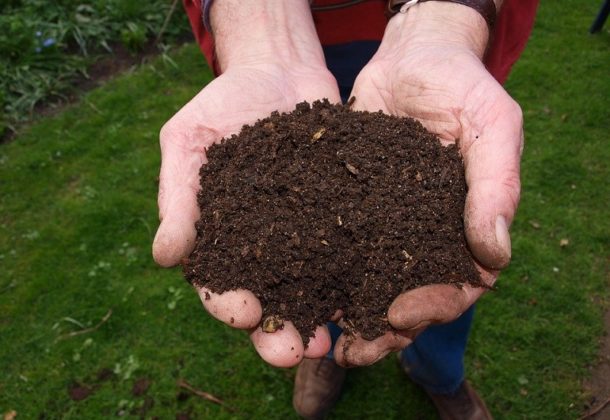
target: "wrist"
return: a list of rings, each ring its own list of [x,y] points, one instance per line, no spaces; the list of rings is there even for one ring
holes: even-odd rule
[[[237,0],[215,0],[210,11],[210,20],[215,42],[215,51],[220,67],[223,72],[232,67],[288,63],[292,66],[320,67],[326,69],[324,57],[311,15],[308,0],[297,0],[289,2],[269,2],[262,0],[253,0],[245,2]]]
[[[490,36],[487,23],[481,14],[469,7],[461,4],[439,1],[431,1],[417,4],[408,9],[405,13],[399,13],[390,19],[384,37],[384,41],[388,40],[393,49],[398,46],[399,51],[402,47],[413,46],[428,46],[451,47],[475,54],[481,60],[483,56]]]

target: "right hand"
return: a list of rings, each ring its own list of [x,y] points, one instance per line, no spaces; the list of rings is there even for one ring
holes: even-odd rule
[[[200,215],[197,203],[197,193],[199,189],[199,168],[206,162],[206,149],[223,138],[238,132],[244,124],[250,124],[274,111],[292,111],[298,102],[327,98],[332,102],[339,102],[340,98],[335,80],[325,67],[308,64],[288,65],[263,63],[230,67],[220,76],[209,84],[167,122],[161,130],[160,141],[162,158],[158,199],[160,224],[153,243],[153,255],[156,262],[165,268],[176,265],[193,251],[196,237],[195,223]],[[306,350],[298,332],[288,321],[283,329],[273,333],[264,333],[259,326],[262,312],[260,301],[248,290],[239,290],[216,294],[204,288],[196,287],[205,308],[211,315],[233,327],[248,330],[253,343],[260,356],[267,362],[277,367],[290,367],[300,362],[303,357],[313,358],[322,357],[330,348],[330,339],[326,326],[318,327]]]

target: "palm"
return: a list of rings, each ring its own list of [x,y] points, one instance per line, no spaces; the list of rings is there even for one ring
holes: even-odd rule
[[[258,68],[239,68],[228,71],[208,85],[176,114],[161,130],[162,162],[159,191],[159,204],[161,224],[154,241],[153,252],[156,261],[163,266],[175,265],[192,251],[196,235],[194,224],[200,217],[195,195],[199,189],[199,169],[206,161],[206,148],[223,138],[239,131],[244,124],[251,123],[276,111],[290,111],[299,101],[326,98],[334,102],[339,102],[338,89],[334,80],[327,71],[315,71],[304,68],[288,69],[281,66],[266,65]],[[262,311],[258,299],[249,291],[241,290],[215,295],[204,289],[198,289],[204,305],[209,312],[218,319],[235,327],[250,330],[252,339],[259,353],[269,363],[280,366],[291,366],[300,361],[303,356],[319,357],[329,350],[330,341],[327,331],[320,327],[306,352],[297,330],[291,325],[273,334],[265,334],[256,328],[260,321]]]
[[[353,93],[360,108],[370,110],[381,110],[389,114],[415,118],[444,140],[453,141],[460,139],[464,141],[472,141],[473,130],[481,132],[490,120],[497,117],[514,106],[513,102],[487,71],[475,55],[465,52],[454,52],[445,48],[438,47],[403,55],[398,63],[387,59],[373,60],[361,73],[356,82]]]
[[[161,134],[162,138],[172,137],[172,142],[179,143],[181,147],[198,148],[207,147],[221,138],[236,132],[245,124],[268,115],[273,111],[287,111],[292,109],[297,102],[305,100],[310,101],[324,97],[334,100],[339,100],[334,81],[328,74],[321,74],[304,72],[300,73],[288,72],[278,66],[267,66],[263,68],[252,68],[232,70],[215,79],[177,113],[164,127]]]

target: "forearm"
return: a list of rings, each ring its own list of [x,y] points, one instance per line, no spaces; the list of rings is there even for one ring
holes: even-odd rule
[[[214,36],[217,58],[223,72],[233,65],[246,65],[264,62],[305,63],[309,66],[324,65],[324,57],[312,18],[308,0],[300,0],[271,2],[264,0],[215,0],[210,12],[210,21]]]
[[[441,1],[429,1],[416,4],[405,13],[399,13],[391,19],[384,35],[384,41],[381,47],[382,52],[385,47],[395,49],[405,43],[414,44],[452,45],[470,50],[480,58],[484,55],[490,36],[489,27],[484,17],[478,12],[472,8],[461,4]],[[499,13],[503,0],[494,0],[497,12]]]

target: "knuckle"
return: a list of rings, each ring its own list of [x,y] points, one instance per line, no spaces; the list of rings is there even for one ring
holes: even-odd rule
[[[456,302],[452,302],[452,303],[444,305],[435,315],[433,320],[436,324],[449,322],[457,318],[457,314],[461,313],[461,305]]]
[[[516,171],[512,171],[503,179],[502,184],[510,199],[514,207],[516,208],[520,200],[521,185],[520,180],[519,173]]]
[[[165,123],[161,128],[159,134],[160,141],[162,144],[167,143],[170,139],[175,137],[177,133],[178,129],[177,125],[173,118]]]
[[[515,100],[511,98],[511,113],[516,122],[517,122],[522,125],[523,121],[523,112],[521,107]]]
[[[510,122],[514,127],[518,127],[521,130],[523,126],[523,112],[521,107],[513,98],[506,94],[507,100],[508,102],[505,109],[505,116]]]

